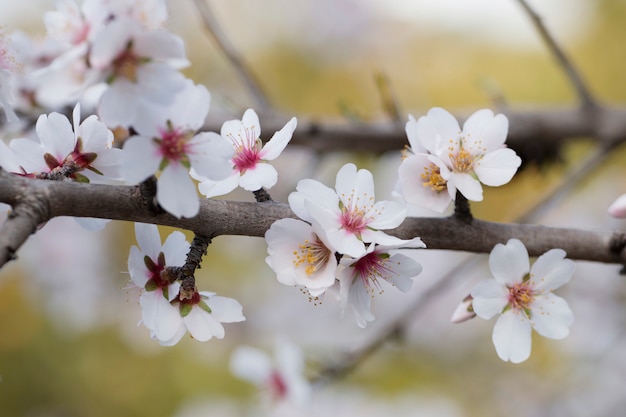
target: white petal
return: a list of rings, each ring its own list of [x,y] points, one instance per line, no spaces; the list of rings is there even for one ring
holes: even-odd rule
[[[341,168],[337,174],[335,189],[337,194],[346,207],[352,207],[358,204],[363,204],[371,198],[372,199],[375,197],[373,176],[370,171],[363,169],[358,170],[354,164],[348,163]],[[361,197],[361,202],[356,199]]]
[[[530,264],[527,250],[522,242],[516,239],[510,239],[506,245],[501,244],[497,244],[492,251],[489,258],[489,263],[490,269],[493,275],[499,282],[509,286],[517,283],[521,283],[525,275],[529,272]]]
[[[179,231],[173,231],[167,238],[161,249],[165,256],[165,261],[167,266],[180,266],[184,265],[190,246],[189,242],[187,242],[184,234]]]
[[[53,155],[60,162],[73,151],[76,143],[72,127],[68,119],[64,116],[58,113],[53,112],[48,115],[41,115],[38,119],[36,125],[36,131],[41,143],[45,150]]]
[[[144,288],[147,281],[149,277],[149,271],[145,268],[144,255],[137,246],[132,246],[130,250],[128,261],[128,268],[130,276],[132,281],[136,286],[140,288]]]
[[[260,157],[265,160],[273,160],[279,156],[291,139],[297,125],[297,121],[294,116],[282,129],[274,134],[270,140],[266,143],[261,152]]]
[[[411,149],[415,153],[419,153],[428,152],[424,146],[419,139],[417,120],[411,115],[408,116],[409,119],[405,126],[405,130]]]
[[[199,211],[199,201],[195,186],[190,177],[186,168],[179,164],[171,161],[165,168],[158,179],[157,186],[157,201],[163,208],[171,214],[177,217],[194,217]]]
[[[137,241],[142,253],[150,258],[154,261],[156,261],[161,250],[161,238],[157,226],[153,224],[139,223],[135,223],[135,233]]]
[[[220,323],[212,314],[208,313],[201,308],[194,306],[188,315],[183,318],[186,327],[192,337],[199,341],[206,341],[214,337],[216,337],[220,339],[224,337],[225,333],[223,326]]]
[[[419,140],[430,153],[437,154],[439,148],[442,144],[447,147],[450,140],[458,144],[458,138],[461,131],[460,127],[456,119],[450,113],[443,109],[435,107],[429,110],[427,116],[423,116],[418,119],[417,131]]]
[[[477,163],[474,167],[474,171],[481,183],[490,186],[500,186],[509,182],[516,173],[518,168],[521,164],[521,160],[513,150],[509,148],[502,148],[486,154]]]
[[[187,152],[191,165],[197,174],[208,179],[216,181],[224,180],[232,174],[233,170],[233,166],[230,159],[233,155],[233,149],[231,144],[226,141],[218,134],[211,132],[202,132],[193,137],[187,144]]]
[[[202,195],[208,198],[227,194],[234,190],[238,185],[240,176],[239,171],[233,170],[229,176],[223,180],[218,181],[214,181],[207,179],[201,180],[200,184],[198,185],[198,189]]]
[[[75,221],[82,227],[86,230],[91,231],[98,231],[103,229],[110,221],[109,219],[92,218],[78,217],[74,217]]]
[[[505,285],[493,279],[484,280],[476,284],[471,291],[471,295],[473,299],[472,303],[474,311],[478,316],[484,319],[490,319],[496,315],[502,313],[503,309],[507,306],[509,302],[508,300],[509,292]]]
[[[122,174],[127,183],[132,185],[139,183],[157,172],[162,157],[157,146],[150,138],[138,136],[134,136],[125,141],[123,151],[121,163],[121,168]]]
[[[472,152],[482,148],[488,152],[498,148],[504,144],[508,131],[508,120],[505,115],[499,114],[494,117],[493,112],[487,108],[476,112],[468,118],[463,127],[463,132]]]
[[[575,269],[575,263],[568,259],[564,259],[566,255],[562,249],[552,249],[539,257],[533,265],[530,271],[530,280],[534,283],[533,287],[535,291],[547,292],[555,289],[570,281]]]
[[[288,199],[291,210],[299,217],[304,220],[309,222],[312,220],[306,208],[306,201],[309,200],[315,204],[320,205],[329,210],[335,210],[339,212],[338,204],[339,199],[335,191],[320,182],[310,179],[303,179],[298,182],[296,189],[297,191],[290,194]]]
[[[259,386],[263,386],[270,376],[272,371],[272,364],[270,358],[263,352],[257,349],[247,346],[239,346],[232,355],[230,361],[230,370],[237,377],[248,381]]]
[[[15,160],[8,164],[4,161],[3,163],[11,166],[15,169],[11,172],[21,172],[20,166],[28,173],[45,172],[49,172],[50,170],[45,161],[43,156],[45,151],[41,144],[33,140],[25,138],[18,138],[11,141],[9,145],[10,150],[14,154]]]
[[[569,334],[569,328],[572,324],[574,320],[574,316],[567,302],[563,299],[551,293],[537,296],[530,306],[531,312],[530,320],[534,329],[542,336],[553,339],[561,339],[565,337]]]
[[[229,323],[245,321],[245,317],[242,312],[242,305],[236,300],[231,298],[214,295],[205,301],[212,311],[211,315],[217,320],[224,323]]]
[[[371,312],[371,296],[359,278],[350,286],[348,299],[356,318],[358,327],[366,328],[368,322],[374,321],[375,317]]]
[[[254,167],[246,170],[246,172],[242,174],[239,180],[239,185],[244,189],[248,191],[255,191],[264,188],[268,189],[273,187],[277,182],[277,172],[274,167],[267,163],[257,163]]]
[[[413,259],[401,254],[394,254],[389,259],[390,267],[395,275],[393,275],[387,280],[403,292],[407,292],[411,289],[413,282],[413,278],[422,272],[422,267],[418,262]]]
[[[366,213],[365,217],[373,217],[373,220],[367,225],[372,228],[383,230],[398,227],[405,220],[407,211],[404,205],[400,203],[392,201],[379,201]]]
[[[251,132],[254,139],[260,137],[261,133],[260,123],[258,117],[256,113],[253,109],[247,109],[244,113],[241,122],[246,129]]]
[[[453,171],[448,179],[448,186],[450,189],[450,184],[454,184],[454,185],[468,200],[473,201],[482,201],[483,195],[482,187],[479,181],[474,178],[469,174],[463,173],[455,173]]]
[[[144,58],[150,58],[154,60],[171,61],[178,68],[184,66],[186,60],[184,43],[182,39],[168,31],[160,28],[155,30],[145,31],[140,33],[135,36],[133,40],[133,47],[136,54]]]
[[[504,361],[510,361],[513,363],[520,363],[526,360],[530,356],[531,350],[531,327],[530,323],[524,314],[513,310],[507,310],[497,321],[494,327],[492,336],[492,340],[498,355]]]

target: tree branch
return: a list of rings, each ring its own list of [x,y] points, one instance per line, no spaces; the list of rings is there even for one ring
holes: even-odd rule
[[[206,0],[194,0],[198,11],[203,21],[205,28],[218,47],[227,58],[238,75],[250,93],[259,112],[267,113],[271,110],[271,106],[264,93],[260,83],[253,73],[247,66],[235,48],[228,39],[227,35],[223,32]]]
[[[565,73],[580,99],[583,107],[590,109],[596,106],[595,100],[583,80],[581,76],[565,53],[560,47],[554,38],[543,23],[542,19],[527,2],[526,0],[518,0],[518,2],[531,19],[533,24],[548,48],[559,64]]]
[[[273,222],[279,219],[295,216],[287,204],[269,201],[263,203],[202,199],[199,213],[196,217],[179,219],[167,213],[154,214],[146,207],[138,186],[117,186],[48,181],[26,178],[0,171],[0,202],[15,203],[28,195],[37,196],[45,210],[39,214],[41,222],[57,216],[91,217],[159,224],[189,230],[203,236],[236,235],[262,237]],[[563,248],[570,259],[574,259],[608,263],[626,263],[626,237],[624,233],[607,231],[602,232],[531,225],[497,223],[474,219],[470,225],[453,217],[443,218],[409,218],[399,227],[388,232],[402,238],[421,237],[429,249],[443,249],[482,253],[489,253],[495,244],[505,242],[511,238],[517,238],[524,242],[531,256],[537,256],[552,248]],[[0,247],[0,258],[5,260],[0,266],[11,258],[10,250],[16,250],[21,243],[14,237],[4,234],[3,241],[9,243]]]

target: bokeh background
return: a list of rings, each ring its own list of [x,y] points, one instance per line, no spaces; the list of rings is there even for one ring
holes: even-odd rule
[[[534,337],[532,358],[519,366],[499,361],[491,342],[492,322],[476,319],[456,326],[448,322],[453,309],[478,280],[489,276],[485,255],[420,250],[413,255],[425,266],[408,295],[390,289],[372,301],[376,319],[367,329],[359,329],[349,311],[342,317],[337,303],[330,297],[314,306],[296,289],[280,285],[264,262],[266,248],[262,238],[220,237],[211,246],[198,277],[200,287],[241,301],[248,321],[226,326],[226,339],[200,343],[185,337],[177,347],[161,348],[137,322],[140,317],[137,295],[127,288],[126,259],[134,239],[132,223],[114,222],[97,234],[84,231],[71,219],[54,219],[26,243],[15,262],[0,270],[0,417],[223,416],[255,416],[268,412],[255,389],[229,374],[228,359],[236,345],[247,344],[270,350],[277,336],[287,337],[303,348],[311,374],[326,364],[340,362],[346,352],[365,346],[401,316],[408,324],[397,338],[388,341],[346,377],[317,387],[310,405],[300,414],[310,416],[618,416],[626,406],[626,288],[618,266],[579,262],[572,282],[557,293],[567,299],[577,318],[568,338],[559,342]],[[516,0],[467,0],[312,0],[210,1],[223,28],[262,83],[272,103],[287,115],[300,118],[386,120],[375,75],[385,75],[403,114],[423,115],[432,105],[465,112],[494,106],[494,97],[503,97],[511,108],[575,105],[575,94]],[[563,48],[568,52],[598,99],[610,105],[626,103],[626,0],[548,0],[531,2]],[[252,101],[227,61],[207,36],[191,0],[170,1],[170,29],[185,39],[192,66],[185,72],[212,92],[212,110],[239,118]],[[626,152],[621,148],[533,221],[543,224],[590,229],[621,229],[626,224],[606,216],[606,207],[626,189]],[[486,191],[484,202],[472,206],[477,217],[497,221],[511,221],[550,194],[595,147],[590,138],[580,138],[562,149],[560,161],[525,168],[508,186]],[[314,156],[298,148],[288,150],[278,159],[279,183],[272,192],[273,198],[284,202],[300,178],[314,177],[332,186],[337,168],[350,160],[375,172],[378,199],[390,198],[400,152],[379,155],[345,153]],[[42,14],[55,5],[52,0],[0,0],[0,23],[4,34],[19,29],[43,36]],[[250,194],[234,193],[226,198],[252,200]],[[422,297],[435,284],[442,288]],[[163,238],[172,230],[161,228]],[[452,276],[447,272],[463,264]]]

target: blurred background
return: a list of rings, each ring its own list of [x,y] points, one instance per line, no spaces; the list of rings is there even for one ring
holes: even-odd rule
[[[225,236],[215,239],[198,275],[199,287],[241,301],[247,321],[226,326],[226,338],[202,343],[186,338],[173,348],[160,347],[138,323],[140,316],[137,294],[128,289],[127,259],[130,246],[136,244],[131,223],[112,222],[101,233],[86,232],[71,219],[54,219],[20,249],[19,260],[0,270],[0,417],[221,416],[255,416],[268,412],[254,387],[233,377],[228,370],[228,358],[237,344],[249,344],[270,351],[277,336],[285,336],[302,347],[311,373],[327,364],[341,362],[346,352],[365,346],[401,317],[409,324],[344,378],[319,386],[303,415],[370,416],[617,416],[626,406],[626,288],[618,266],[579,262],[572,282],[556,292],[567,300],[577,317],[569,337],[558,342],[534,336],[532,357],[521,365],[500,362],[491,343],[492,322],[476,319],[459,325],[448,322],[453,310],[477,281],[490,276],[484,255],[419,250],[412,255],[425,267],[408,295],[391,288],[372,300],[376,321],[360,330],[349,310],[343,317],[332,296],[315,306],[296,289],[279,285],[267,264],[264,239]],[[494,106],[494,97],[502,96],[511,108],[575,105],[576,96],[517,1],[469,0],[313,0],[209,1],[222,27],[262,83],[270,101],[289,118],[386,120],[375,75],[384,74],[403,114],[418,117],[435,105],[454,111],[471,111]],[[626,0],[545,0],[531,3],[577,66],[599,101],[619,106],[626,102]],[[226,59],[206,35],[192,0],[170,1],[170,30],[184,38],[192,65],[185,74],[208,87],[212,94],[212,110],[239,118],[252,101]],[[624,228],[625,223],[606,216],[607,205],[626,190],[626,151],[619,147],[607,161],[532,221],[542,224],[600,230]],[[552,192],[595,146],[589,138],[580,138],[561,149],[560,160],[539,166],[530,165],[505,187],[486,190],[484,202],[472,205],[476,217],[496,221],[512,221]],[[280,183],[271,191],[274,200],[285,201],[299,179],[311,176],[331,186],[338,168],[350,161],[375,173],[378,200],[391,198],[400,151],[382,155],[340,153],[314,156],[298,148],[288,150],[276,162]],[[53,0],[0,0],[0,24],[5,34],[17,29],[44,36],[43,12],[54,8]],[[253,200],[252,195],[233,193],[225,198]],[[161,228],[163,239],[173,230]]]

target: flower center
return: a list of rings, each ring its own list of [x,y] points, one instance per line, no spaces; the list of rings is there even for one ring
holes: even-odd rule
[[[445,190],[447,187],[447,181],[443,179],[440,173],[440,168],[431,162],[430,166],[424,167],[424,172],[420,175],[423,181],[423,187],[430,187],[432,191],[436,191],[437,192]]]
[[[161,152],[164,158],[169,161],[180,161],[186,159],[186,146],[189,135],[184,134],[180,129],[174,129],[168,121],[168,129],[160,132],[161,138],[156,140],[160,146]]]
[[[310,276],[317,272],[326,265],[333,254],[321,241],[317,236],[316,236],[313,242],[306,240],[298,246],[298,250],[293,251],[294,258],[292,261],[296,268],[303,267],[307,276]]]
[[[475,157],[469,152],[461,147],[456,153],[449,153],[449,157],[452,164],[453,170],[458,173],[468,173],[472,171],[475,160]]]
[[[529,285],[528,281],[523,281],[525,282],[515,284],[514,286],[509,288],[509,304],[513,309],[518,310],[523,310],[528,313],[530,311],[529,306],[533,302],[534,298],[534,293],[532,289]]]
[[[366,193],[361,196],[355,196],[355,191],[353,190],[351,195],[347,198],[345,194],[341,195],[340,203],[339,203],[341,211],[340,221],[342,228],[353,234],[359,235],[361,231],[365,229],[372,220],[373,216],[365,216],[369,211],[374,200],[374,197],[368,197]]]
[[[379,278],[390,280],[394,275],[398,275],[388,266],[389,260],[389,254],[374,251],[362,257],[351,266],[354,268],[354,276],[361,279],[366,289],[372,294],[377,289],[381,295],[383,291],[378,281]]]
[[[113,75],[111,76],[109,81],[113,81],[116,76],[121,76],[133,82],[137,82],[137,70],[140,65],[146,61],[138,56],[133,52],[132,40],[128,44],[124,51],[116,57],[112,64],[113,68]]]
[[[261,155],[262,144],[260,138],[256,137],[254,127],[244,128],[244,135],[241,134],[241,129],[236,135],[230,134],[226,136],[232,143],[235,150],[235,155],[232,160],[237,170],[243,173],[248,169],[254,168],[259,161],[261,161]]]
[[[288,387],[283,377],[279,372],[274,370],[270,373],[268,384],[274,400],[279,400],[285,398],[288,392]]]

